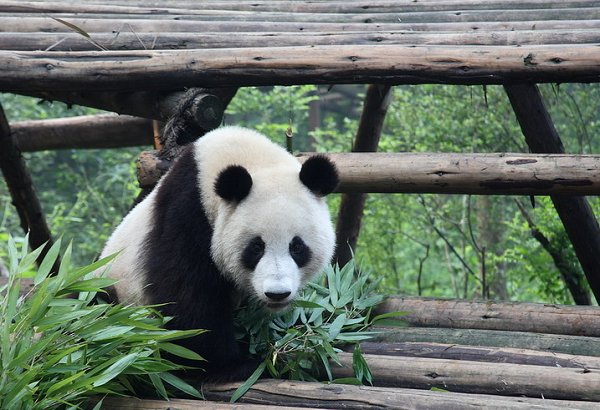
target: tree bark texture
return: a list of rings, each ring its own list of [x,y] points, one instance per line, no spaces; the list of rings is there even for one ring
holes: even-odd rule
[[[543,195],[554,194],[563,195],[586,194],[600,195],[600,157],[592,155],[549,155],[515,154],[385,153],[340,153],[338,154],[325,154],[336,164],[340,177],[340,183],[336,192],[399,193],[434,193],[457,194],[506,195]],[[156,178],[162,174],[154,169],[161,161],[155,152],[144,152],[140,183],[145,186],[152,185],[158,182]],[[304,153],[297,156],[301,162],[314,153]]]
[[[274,21],[237,21],[233,24],[231,18],[215,21],[198,21],[168,18],[160,19],[150,19],[150,16],[106,16],[86,17],[76,16],[68,18],[68,22],[90,34],[105,33],[114,33],[112,41],[118,42],[117,38],[122,34],[165,33],[168,39],[168,33],[237,33],[260,32],[264,33],[275,32],[283,33],[288,32],[300,34],[310,32],[377,32],[384,33],[397,31],[438,33],[497,32],[550,30],[591,30],[600,28],[600,21],[586,19],[574,21],[568,20],[539,20],[535,15],[523,21],[514,21],[492,22],[488,21],[437,23],[413,23],[401,22],[373,24],[367,21],[346,23],[326,22],[291,22],[278,20]],[[67,26],[48,17],[9,17],[0,17],[0,31],[8,33],[69,33],[73,31]],[[87,50],[99,49],[93,43]],[[490,3],[496,5],[501,3]]]
[[[84,149],[113,148],[152,145],[152,125],[150,120],[126,116],[120,116],[109,114],[94,115],[44,120],[31,120],[11,123],[11,130],[20,152],[27,152],[60,149]]]
[[[591,289],[597,301],[600,301],[600,228],[597,220],[587,200],[582,197],[563,197],[553,196],[552,201],[571,241]],[[534,153],[564,153],[564,148],[559,135],[546,108],[542,97],[536,85],[532,84],[522,84],[518,85],[507,85],[505,88],[528,145]]]
[[[567,368],[587,369],[591,368],[600,369],[600,357],[575,355],[552,352],[540,352],[535,350],[497,347],[474,346],[427,342],[401,342],[397,343],[363,342],[360,347],[363,354],[376,355],[384,355],[408,357],[420,357],[455,360],[462,360],[492,363],[506,363]]]
[[[373,152],[377,150],[386,114],[391,98],[391,87],[383,85],[369,85],[364,99],[363,108],[352,150],[354,152]],[[366,193],[343,193],[336,226],[336,254],[334,258],[340,266],[344,266],[351,259],[356,246],[360,230],[366,198]]]
[[[406,312],[406,315],[398,316],[398,320],[403,321],[413,326],[473,329],[483,329],[576,335],[600,337],[600,308],[594,307],[525,303],[516,303],[484,301],[448,300],[395,296],[391,296],[376,308],[378,313],[395,312]]]
[[[193,93],[193,101],[186,107],[185,114],[189,123],[194,123],[199,130],[210,130],[216,128],[221,122],[224,110],[223,99],[228,103],[236,92],[229,89],[217,89],[211,90],[195,89],[185,91],[167,92],[160,92],[142,91],[129,93],[123,92],[110,92],[100,91],[96,92],[82,91],[67,92],[63,91],[49,92],[24,92],[23,94],[51,101],[57,100],[70,104],[82,105],[123,114],[162,121],[168,121],[174,114],[183,115],[177,111],[181,101]]]
[[[234,48],[259,47],[267,43],[272,47],[302,46],[308,44],[321,45],[446,45],[513,46],[543,44],[591,44],[600,42],[600,34],[597,29],[547,30],[492,31],[488,32],[430,33],[414,31],[396,31],[330,32],[321,33],[289,32],[275,32],[237,33],[233,36],[231,32],[215,33],[195,33],[191,32],[175,33],[121,33],[117,36],[111,33],[89,33],[99,50],[104,49],[113,51],[126,50],[165,49]],[[78,33],[53,33],[5,32],[0,34],[0,50],[27,51],[45,50],[50,51],[86,51],[93,50],[89,39]]]
[[[489,363],[425,358],[407,358],[391,356],[364,355],[373,375],[374,385],[424,389],[439,388],[457,392],[480,393],[494,392],[499,395],[542,397],[554,399],[581,400],[600,401],[600,369],[591,369],[557,368],[505,363],[495,363],[491,372]],[[343,367],[333,366],[332,371],[336,378],[353,377],[352,354],[344,353],[338,356]]]
[[[233,87],[257,85],[272,85],[354,83],[416,84],[422,83],[477,84],[498,84],[528,81],[541,82],[600,82],[600,48],[593,45],[570,45],[566,47],[539,45],[517,47],[509,46],[474,46],[470,47],[436,46],[341,45],[337,46],[310,46],[263,48],[135,51],[57,52],[32,52],[0,51],[0,90],[9,92],[98,90],[109,91],[172,90],[184,87]]]
[[[557,400],[543,400],[538,398],[514,397],[502,397],[489,395],[463,394],[458,393],[398,388],[393,389],[380,387],[358,386],[274,380],[260,380],[238,402],[246,404],[275,404],[289,406],[312,406],[321,408],[361,410],[366,408],[417,409],[444,409],[448,410],[467,409],[478,409],[484,404],[486,409],[497,409],[537,408],[557,410],[581,405],[581,409],[593,409],[597,404],[578,401],[572,402]],[[223,384],[207,386],[203,391],[208,400],[228,401],[240,383]]]
[[[381,333],[374,341],[391,343],[404,342],[425,342],[480,346],[511,348],[536,350],[544,352],[553,352],[585,356],[600,356],[600,337],[546,334],[512,331],[469,329],[431,328],[417,327],[399,329],[381,328]]]
[[[52,244],[52,237],[40,203],[34,189],[30,174],[13,135],[3,109],[0,104],[0,167],[15,207],[19,216],[21,226],[25,233],[29,233],[29,245],[33,250],[47,243],[45,249],[40,255],[37,261],[41,261]]]

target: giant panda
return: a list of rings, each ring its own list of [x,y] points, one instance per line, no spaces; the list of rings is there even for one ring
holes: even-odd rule
[[[317,155],[309,158],[301,165],[296,158],[261,134],[245,128],[228,126],[210,132],[186,147],[172,167],[149,195],[129,212],[110,237],[102,252],[102,257],[120,252],[106,271],[108,276],[117,280],[114,291],[119,302],[126,304],[163,304],[161,313],[174,318],[167,324],[170,329],[208,329],[208,333],[180,342],[205,358],[205,379],[234,380],[247,378],[256,367],[256,363],[246,360],[234,336],[232,314],[240,295],[259,300],[269,311],[281,311],[291,303],[307,280],[330,262],[334,251],[335,237],[328,209],[323,197],[333,191],[338,183],[336,167],[326,157]]]

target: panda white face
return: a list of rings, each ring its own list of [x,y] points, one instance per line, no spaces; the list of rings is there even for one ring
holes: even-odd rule
[[[323,269],[333,256],[335,236],[328,209],[321,193],[327,190],[311,185],[312,189],[306,184],[297,168],[276,170],[274,175],[273,169],[254,172],[252,176],[241,166],[230,166],[220,173],[215,186],[216,193],[224,199],[221,203],[214,222],[211,249],[213,259],[223,274],[234,283],[238,289],[261,301],[270,309],[275,311],[284,309],[294,300],[305,283],[315,274]],[[333,172],[331,190],[337,183],[337,175],[332,164],[322,156],[312,163],[325,164],[325,169]],[[318,172],[320,182],[329,178]]]

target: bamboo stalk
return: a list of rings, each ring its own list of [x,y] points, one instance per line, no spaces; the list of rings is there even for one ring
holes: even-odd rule
[[[485,329],[519,331],[600,337],[600,308],[596,307],[524,303],[515,303],[484,301],[446,300],[396,296],[391,296],[378,307],[378,313],[401,311],[408,313],[397,318],[413,326],[473,329]]]
[[[600,47],[573,44],[567,48],[556,46],[493,47],[473,46],[456,47],[446,46],[419,47],[371,45],[367,46],[330,46],[156,51],[96,52],[24,52],[0,51],[0,90],[9,91],[69,91],[81,89],[111,91],[123,91],[147,89],[173,89],[196,86],[205,87],[317,83],[359,83],[384,80],[388,84],[437,82],[457,84],[477,84],[505,83],[528,80],[542,82],[554,81],[585,82],[600,81]]]

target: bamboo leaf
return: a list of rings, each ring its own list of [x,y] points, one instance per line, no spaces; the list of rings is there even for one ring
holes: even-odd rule
[[[263,361],[246,381],[235,391],[230,400],[231,403],[234,403],[240,398],[249,390],[264,372],[266,368],[266,362]]]

